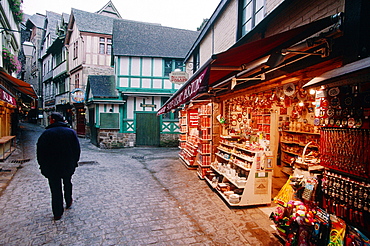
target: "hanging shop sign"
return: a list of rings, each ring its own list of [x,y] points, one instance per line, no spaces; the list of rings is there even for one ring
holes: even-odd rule
[[[188,73],[187,73],[183,71],[174,71],[169,74],[170,82],[171,82],[175,84],[182,84],[186,82],[189,78],[189,77]]]
[[[16,102],[15,98],[8,93],[2,89],[0,87],[0,99],[12,105],[16,106]]]
[[[179,107],[180,105],[185,103],[191,100],[200,91],[201,87],[207,83],[208,79],[207,75],[209,75],[208,70],[209,72],[209,67],[205,69],[194,78],[191,82],[186,84],[175,93],[174,96],[170,98],[162,108],[158,111],[157,115],[159,115],[168,112],[172,109]]]
[[[80,88],[78,88],[74,89],[71,93],[71,97],[74,102],[79,103],[83,103],[84,101],[85,96],[85,92],[84,90]]]

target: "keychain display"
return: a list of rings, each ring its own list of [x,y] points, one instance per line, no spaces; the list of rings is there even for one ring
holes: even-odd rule
[[[370,224],[366,223],[370,218],[369,208],[370,200],[370,184],[365,182],[361,182],[326,170],[323,175],[322,189],[323,189],[322,207],[328,212],[337,216],[352,224],[364,229],[370,232]]]
[[[370,176],[370,131],[363,129],[345,129],[325,128],[321,128],[320,145],[321,165],[326,167],[362,177],[369,178]]]

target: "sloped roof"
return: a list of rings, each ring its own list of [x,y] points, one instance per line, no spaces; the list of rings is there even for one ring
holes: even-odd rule
[[[118,11],[115,7],[111,0],[103,7],[103,8],[96,12],[97,13],[103,15],[117,18],[121,18],[121,16]]]
[[[32,28],[32,26],[43,29],[44,28],[44,24],[46,17],[46,16],[39,14],[35,14],[31,16],[30,16],[28,20],[26,21],[26,25],[28,28]]]
[[[200,32],[161,26],[161,25],[125,20],[114,20],[113,29],[113,51],[114,55],[160,57],[184,58],[186,54],[198,36]]]
[[[49,31],[51,39],[54,40],[57,38],[57,34],[56,34],[58,23],[59,25],[60,20],[62,15],[51,11],[46,11],[46,17],[48,21],[47,27]]]
[[[75,19],[75,22],[80,32],[87,32],[112,35],[113,20],[117,18],[115,18],[106,16],[96,13],[92,13],[80,10],[74,9],[72,7],[72,13]]]
[[[93,95],[89,95],[92,97],[97,98],[118,98],[118,92],[116,88],[115,79],[116,78],[112,75],[89,75],[88,78],[88,83],[90,87],[91,93]]]

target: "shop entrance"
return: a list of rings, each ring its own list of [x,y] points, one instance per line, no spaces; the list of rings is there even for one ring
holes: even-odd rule
[[[76,108],[76,131],[79,136],[85,136],[85,110],[83,104],[81,104],[81,106],[76,104],[75,106]]]
[[[136,115],[136,145],[139,146],[159,146],[160,142],[160,118],[156,116],[156,112],[137,112]]]

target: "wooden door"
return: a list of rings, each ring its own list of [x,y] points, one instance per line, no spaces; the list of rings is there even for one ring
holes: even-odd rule
[[[77,106],[77,103],[76,106],[76,131],[79,136],[85,136],[85,110],[83,106],[83,104]]]
[[[156,112],[137,112],[136,115],[136,145],[139,146],[159,146],[160,142],[160,119],[161,118],[157,117]]]
[[[99,144],[97,137],[98,139],[97,128],[94,126],[96,125],[95,118],[95,108],[90,108],[89,111],[89,125],[88,123],[90,130],[90,139],[91,143],[97,146],[98,146],[98,142]]]

